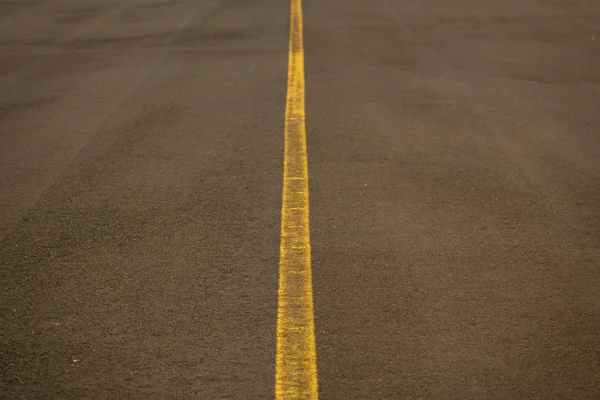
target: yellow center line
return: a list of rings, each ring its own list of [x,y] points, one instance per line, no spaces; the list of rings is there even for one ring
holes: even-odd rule
[[[284,175],[283,184],[278,306],[275,399],[318,399],[318,394],[312,284],[309,221],[308,169],[306,143],[305,114],[305,97],[302,7],[301,0],[291,0],[288,80],[285,125]]]

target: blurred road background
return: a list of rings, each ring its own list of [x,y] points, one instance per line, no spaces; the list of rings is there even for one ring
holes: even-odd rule
[[[600,3],[592,0],[455,0],[304,0],[307,122],[315,315],[320,394],[323,399],[600,399]],[[289,1],[269,0],[1,0],[0,13],[0,398],[147,398],[260,399],[273,397],[285,98],[287,75]]]

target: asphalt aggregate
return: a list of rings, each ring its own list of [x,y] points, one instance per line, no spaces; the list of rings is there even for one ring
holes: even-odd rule
[[[303,0],[311,240],[319,389],[321,399],[599,399],[600,391],[600,3],[593,0],[344,0]],[[290,5],[288,0],[0,0],[0,399],[272,398],[274,394],[278,273]]]

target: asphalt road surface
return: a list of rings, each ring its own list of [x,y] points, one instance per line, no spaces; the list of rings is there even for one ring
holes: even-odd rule
[[[600,3],[594,0],[304,0],[304,43],[312,263],[319,392],[321,399],[599,399],[600,391]],[[0,398],[13,399],[270,398],[274,397],[283,160],[290,12],[289,0],[0,0]]]

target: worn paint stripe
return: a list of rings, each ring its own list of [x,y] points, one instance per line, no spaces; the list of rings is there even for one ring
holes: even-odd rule
[[[288,78],[285,124],[285,142],[279,275],[275,398],[280,399],[318,399],[318,392],[311,266],[311,256],[309,222],[309,193],[305,119],[305,92],[302,5],[301,0],[291,0]]]

